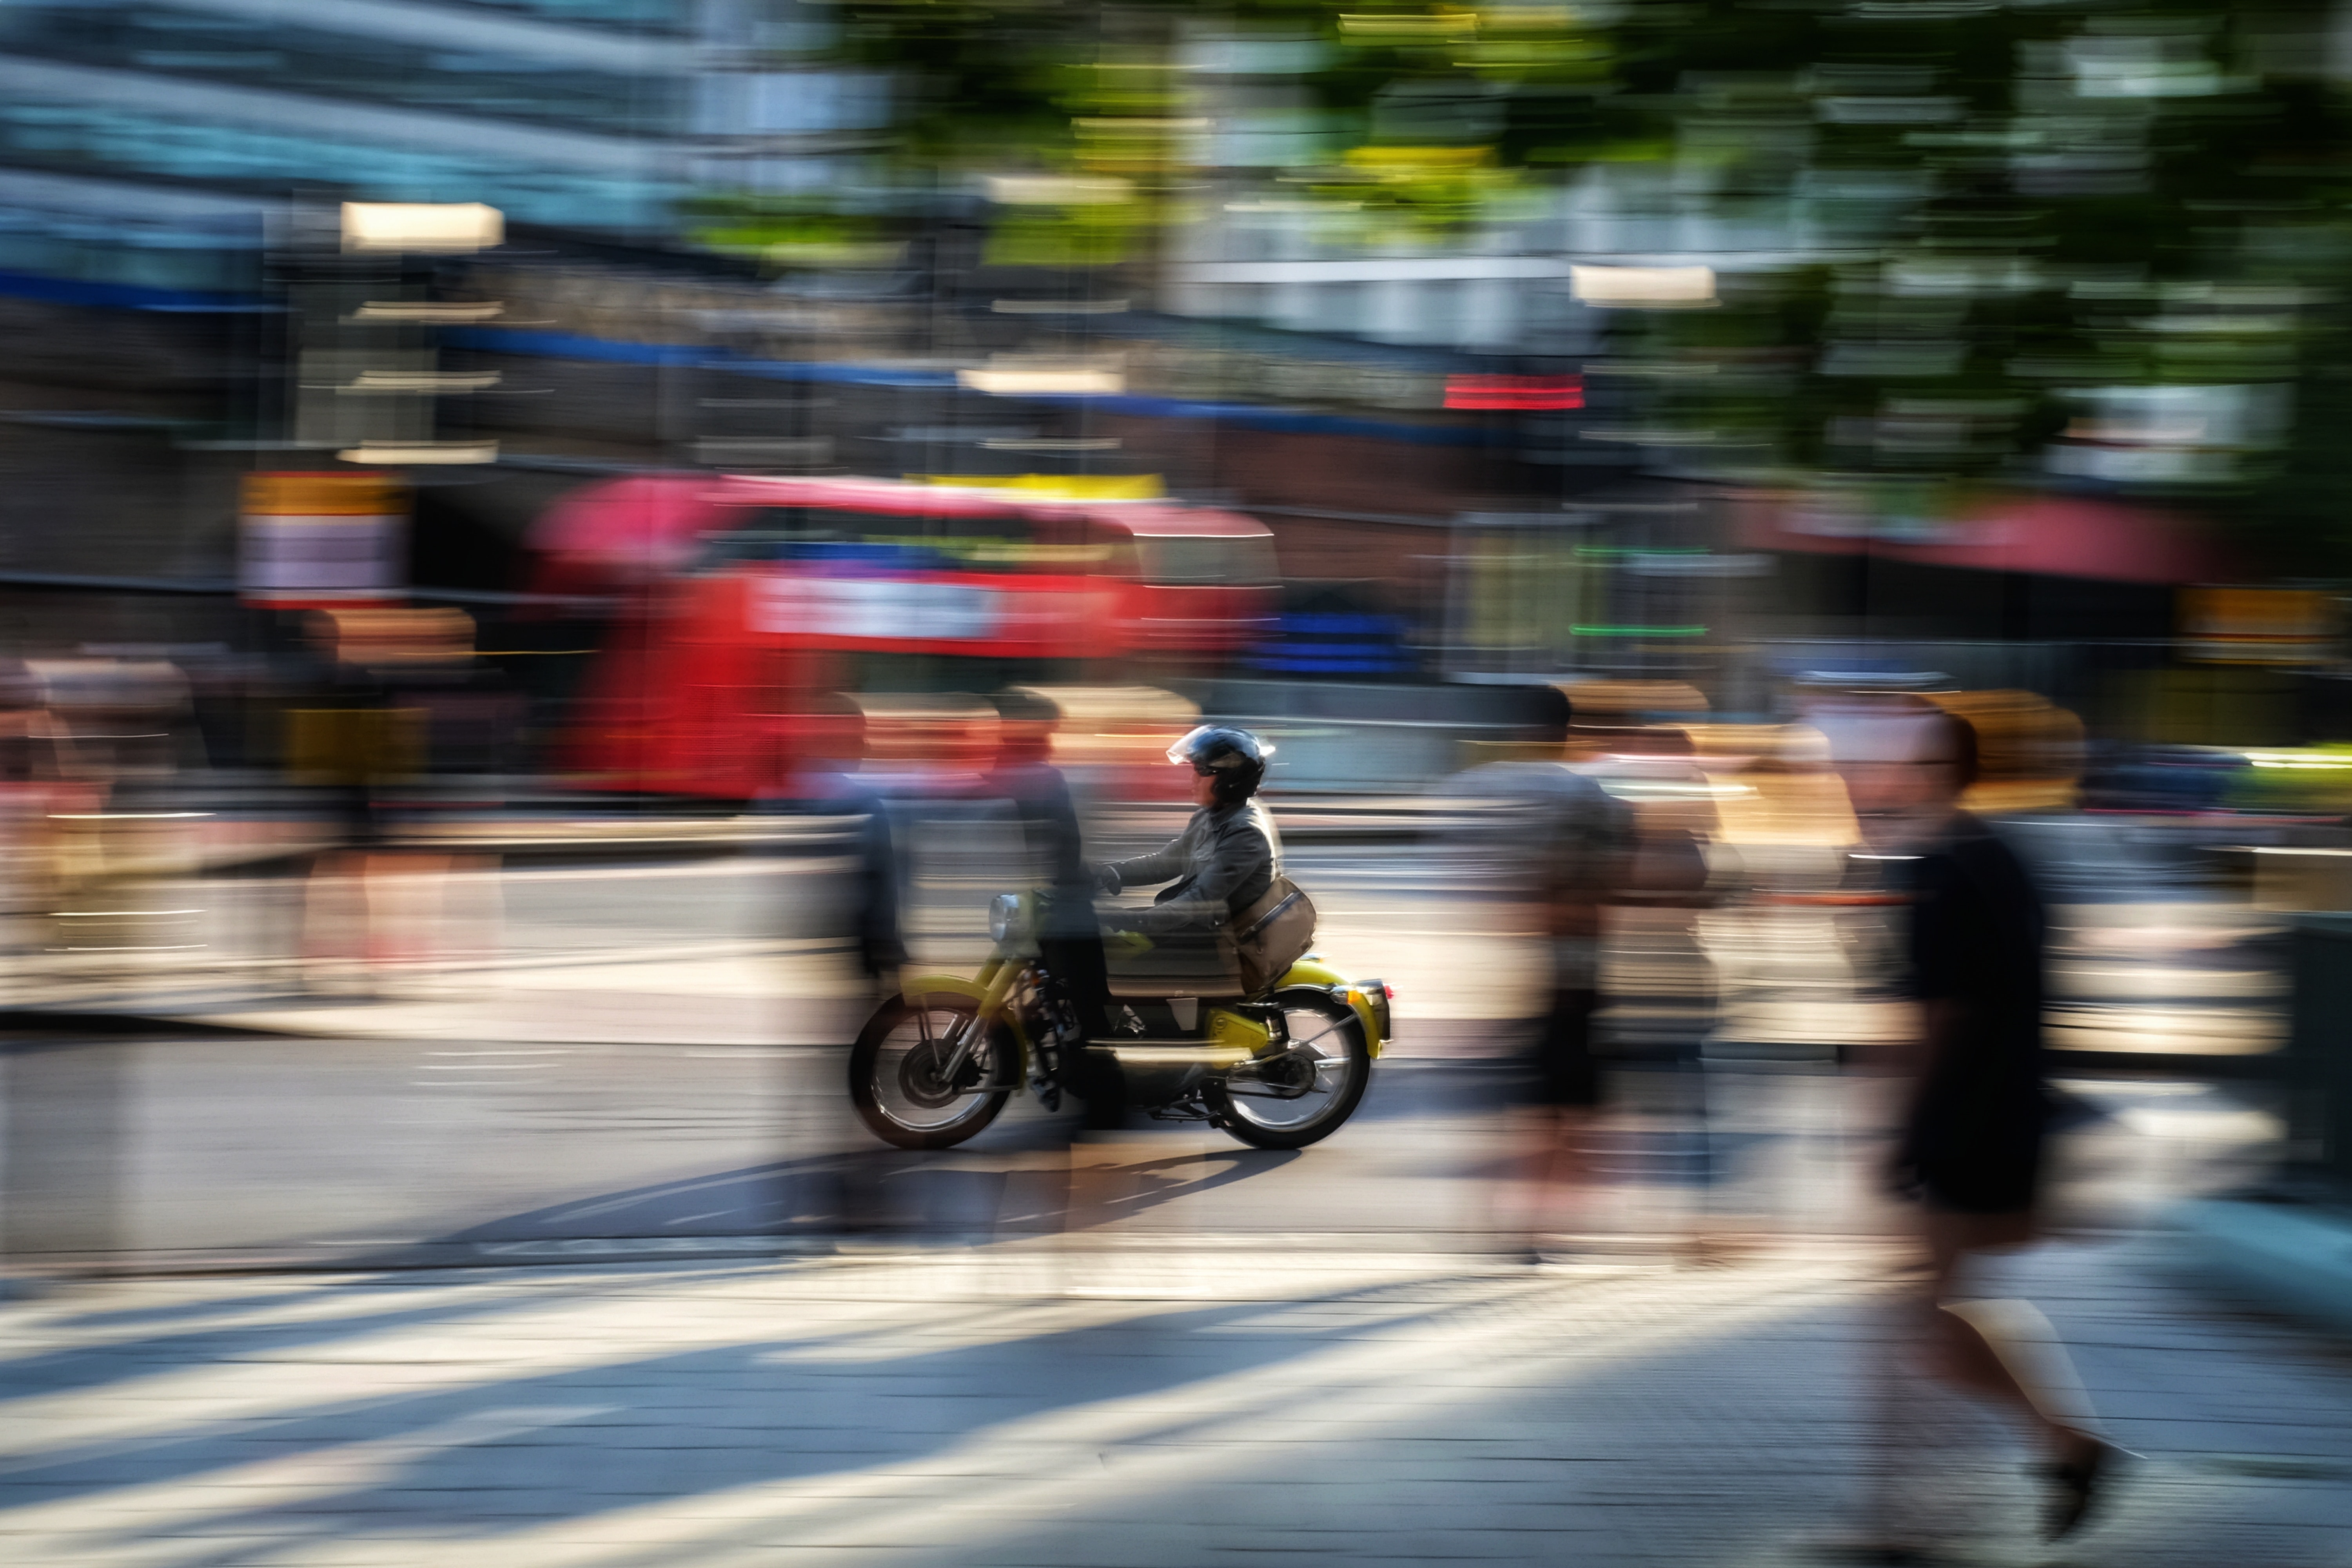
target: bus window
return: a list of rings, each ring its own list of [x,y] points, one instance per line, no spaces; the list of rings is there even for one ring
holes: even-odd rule
[[[927,526],[929,539],[933,547],[953,557],[962,565],[974,570],[1012,570],[1024,568],[1030,561],[1032,539],[1028,519],[1015,511],[978,516],[948,516],[915,520]]]
[[[1179,586],[1269,586],[1280,580],[1272,538],[1261,535],[1146,535],[1136,539],[1143,581],[1153,584]]]
[[[856,650],[843,655],[846,690],[868,692],[898,693],[997,691],[1007,686],[1073,684],[1083,679],[1085,662],[1074,659],[1019,658]]]
[[[702,572],[720,571],[734,564],[787,559],[795,546],[814,543],[852,542],[863,540],[872,515],[816,508],[766,507],[740,509],[741,526],[704,537],[690,569]]]
[[[1015,512],[974,517],[909,511],[871,511],[809,508],[770,510],[780,514],[788,510],[802,520],[796,538],[811,542],[845,542],[932,552],[940,566],[964,570],[1010,569],[1026,564],[1030,552],[1028,521]]]
[[[1054,535],[1055,550],[1076,556],[1077,571],[1133,582],[1139,574],[1134,535],[1123,529],[1106,526],[1089,520],[1070,532]]]
[[[856,542],[867,541],[879,533],[897,531],[891,525],[898,520],[884,514],[829,508],[808,507],[789,509],[795,521],[796,537],[814,542]]]

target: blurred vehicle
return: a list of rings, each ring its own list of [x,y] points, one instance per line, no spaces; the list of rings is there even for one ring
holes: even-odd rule
[[[2083,784],[2084,805],[2090,810],[2144,813],[2201,813],[2226,810],[2237,790],[2238,775],[2252,764],[2244,754],[2218,748],[2156,744],[2107,748],[2085,772]]]
[[[1140,655],[1215,659],[1247,647],[1272,612],[1277,577],[1270,531],[1248,517],[1150,501],[1072,500],[1030,491],[964,489],[878,480],[643,476],[592,487],[541,521],[542,588],[621,587],[633,601],[591,666],[575,715],[557,744],[558,766],[589,787],[739,799],[789,790],[827,692],[998,689],[1011,681],[1067,681],[1099,663]]]
[[[1236,983],[1181,987],[1112,961],[1110,994],[1166,1007],[1185,1037],[1137,1037],[1082,1043],[1039,952],[1043,893],[998,895],[990,912],[994,951],[972,980],[938,973],[911,979],[871,1016],[848,1062],[852,1100],[868,1130],[898,1148],[938,1149],[959,1145],[989,1126],[1024,1081],[1041,1093],[1056,1081],[1055,1052],[1076,1047],[1113,1060],[1129,1103],[1161,1120],[1205,1122],[1255,1148],[1297,1149],[1318,1142],[1344,1123],[1358,1106],[1390,1031],[1390,991],[1381,980],[1354,981],[1306,950],[1312,934],[1312,905],[1279,878],[1266,898],[1238,919],[1233,941]]]
[[[2242,753],[2244,766],[2231,772],[2221,801],[2230,808],[2251,813],[2334,817],[2352,815],[2352,744],[2333,743],[2304,747],[2248,750]]]

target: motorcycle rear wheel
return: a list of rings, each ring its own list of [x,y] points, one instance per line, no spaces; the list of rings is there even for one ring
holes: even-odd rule
[[[1246,1145],[1266,1150],[1294,1150],[1314,1144],[1339,1129],[1355,1110],[1369,1083],[1371,1058],[1365,1031],[1353,1008],[1325,992],[1308,989],[1276,992],[1270,999],[1284,1008],[1290,1036],[1305,1077],[1293,1081],[1311,1086],[1295,1098],[1280,1098],[1280,1086],[1250,1081],[1212,1083],[1204,1087],[1202,1098],[1223,1130]]]
[[[958,1082],[944,1081],[939,1071],[950,1053],[948,1044],[977,1016],[977,1003],[966,996],[936,994],[915,999],[900,995],[890,998],[870,1018],[849,1054],[849,1087],[853,1104],[865,1126],[884,1142],[908,1150],[940,1150],[962,1143],[989,1126],[1005,1107],[1019,1069],[1017,1048],[1007,1029],[995,1028],[971,1056]]]

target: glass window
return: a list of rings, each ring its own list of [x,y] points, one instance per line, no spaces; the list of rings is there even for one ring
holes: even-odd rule
[[[684,103],[683,83],[671,77],[602,70],[524,56],[487,54],[240,17],[78,1],[0,7],[0,38],[13,54],[342,98],[379,100],[463,114],[572,124],[609,133],[659,133],[672,127]]]
[[[295,179],[331,182],[369,198],[418,201],[485,200],[523,221],[595,228],[649,229],[665,225],[670,193],[656,184],[578,172],[521,167],[499,160],[349,142],[86,105],[19,102],[0,105],[0,162],[67,169],[111,167],[196,179],[276,183]]]
[[[1238,536],[1139,536],[1136,542],[1142,580],[1166,585],[1273,585],[1279,578],[1272,539],[1264,535]]]

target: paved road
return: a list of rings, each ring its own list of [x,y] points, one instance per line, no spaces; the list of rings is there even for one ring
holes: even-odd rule
[[[779,1237],[807,1243],[845,1230],[968,1238],[1097,1230],[1161,1237],[1332,1235],[1388,1247],[1509,1248],[1530,1222],[1523,1192],[1504,1180],[1516,1149],[1500,1063],[1407,1059],[1381,1065],[1358,1118],[1327,1142],[1299,1153],[1254,1152],[1199,1127],[1151,1126],[1071,1152],[1072,1121],[1021,1101],[984,1135],[958,1151],[918,1155],[885,1150],[847,1121],[838,1049],[255,1037],[64,1042],[10,1057],[7,1240],[21,1263],[99,1255],[147,1263],[376,1263],[773,1250]],[[1649,1240],[1728,1230],[1872,1235],[1888,1222],[1867,1186],[1883,1085],[1826,1073],[1671,1068],[1622,1074],[1614,1109],[1594,1140],[1603,1183],[1587,1205],[1542,1226]],[[2168,1197],[2240,1181],[2269,1155],[2278,1130],[2269,1113],[2221,1087],[2154,1079],[2080,1085],[2107,1115],[2069,1139],[2061,1196],[2076,1219],[2101,1226],[2140,1223]]]
[[[334,994],[358,970],[314,963],[305,990],[277,957],[300,922],[296,883],[225,879],[174,895],[209,909],[218,949],[142,970],[76,976],[112,998],[246,1026],[246,1037],[150,1034],[19,1042],[6,1070],[8,1243],[15,1253],[307,1258],[544,1255],[551,1248],[724,1247],[729,1238],[856,1229],[971,1236],[1101,1227],[1175,1234],[1346,1234],[1483,1247],[1522,1228],[1524,1205],[1496,1184],[1514,1154],[1495,1016],[1527,1007],[1534,944],[1480,928],[1488,915],[1419,854],[1318,847],[1293,856],[1325,911],[1320,946],[1400,988],[1401,1038],[1354,1125],[1297,1157],[1249,1154],[1215,1134],[1170,1127],[1135,1135],[1117,1200],[1070,1219],[1067,1125],[1024,1100],[967,1150],[920,1158],[884,1152],[845,1117],[839,1052],[867,1002],[834,931],[843,864],[822,857],[457,873],[380,900],[394,951],[378,954],[368,994]],[[1864,944],[1821,914],[1730,912],[1717,921],[1711,952],[1644,935],[1623,964],[1629,992],[1713,994],[1738,1052],[1625,1073],[1601,1153],[1606,1189],[1575,1226],[1630,1237],[1749,1226],[1866,1235],[1883,1225],[1859,1176],[1884,1111],[1872,1083],[1839,1076],[1822,1044],[1874,1028]],[[2108,1117],[2074,1140],[2069,1194],[2085,1218],[2135,1224],[2169,1195],[2225,1184],[2261,1165],[2279,1131],[2262,1093],[2157,1076],[2083,1086]],[[914,921],[919,949],[941,964],[972,961],[971,915],[998,881],[969,861],[933,879]],[[2158,934],[2218,930],[2240,915],[2211,908]],[[2150,943],[2113,942],[2112,972],[2144,961]]]
[[[1888,1343],[1884,1253],[1853,1246],[1789,1249],[1709,1269],[1639,1263],[1540,1272],[1408,1251],[1021,1244],[757,1266],[517,1270],[92,1283],[0,1310],[0,1555],[29,1568],[325,1568],[428,1562],[454,1568],[724,1568],[751,1563],[1198,1568],[1276,1555],[1286,1563],[1447,1563],[1794,1568],[1884,1496],[1885,1516],[1966,1563],[2120,1568],[2323,1568],[2342,1559],[2352,1495],[2352,1373],[2339,1352],[2282,1327],[2217,1311],[2176,1283],[2160,1247],[2045,1248],[2002,1286],[2046,1309],[2116,1437],[2147,1456],[2102,1522],[2056,1553],[2031,1539],[2035,1500],[2011,1435],[1936,1398],[1888,1415],[1871,1395]]]
[[[1209,1564],[1270,1552],[1309,1560],[1794,1565],[1801,1536],[1853,1521],[1873,1464],[1896,1457],[1904,1516],[1977,1563],[2032,1563],[2015,1451],[1941,1405],[1875,1426],[1865,1379],[1884,1334],[1885,1216],[1864,1183],[1883,1088],[1789,1045],[1870,1026],[1864,944],[1816,917],[1738,931],[1706,971],[1730,1015],[1743,1003],[1722,954],[1755,959],[1736,1052],[1626,1069],[1593,1149],[1601,1175],[1566,1267],[1507,1266],[1527,1227],[1501,1063],[1477,1054],[1508,1001],[1511,952],[1473,933],[1459,892],[1405,861],[1326,851],[1310,866],[1331,950],[1398,981],[1406,1027],[1357,1121],[1314,1151],[1273,1156],[1165,1126],[1086,1142],[1026,1102],[966,1149],[929,1156],[878,1150],[845,1117],[838,1045],[863,1004],[828,928],[823,861],[529,870],[448,879],[410,911],[444,952],[377,953],[378,994],[318,995],[289,985],[286,884],[212,885],[242,937],[194,963],[67,976],[81,994],[238,1021],[250,1032],[18,1037],[5,1055],[6,1240],[20,1267],[297,1264],[376,1272],[77,1284],[0,1311],[0,1557],[37,1564],[574,1563],[606,1568],[761,1562]],[[2049,1309],[2119,1436],[2153,1457],[2111,1526],[2061,1559],[2076,1564],[2325,1566],[2340,1559],[2352,1447],[2352,1383],[2337,1352],[2192,1291],[2143,1226],[2170,1195],[2235,1181],[2270,1157],[2279,1124],[2260,1092],[2152,1072],[2075,1082],[2101,1115],[2067,1140],[2058,1194],[2066,1217],[2133,1240],[2035,1254],[2014,1286]],[[2079,923],[2112,1001],[2245,999],[2232,913],[2198,903]],[[1698,955],[1653,943],[1633,965],[1664,994]],[[943,963],[969,940],[951,918],[919,932]],[[435,1272],[446,1262],[551,1268]]]

